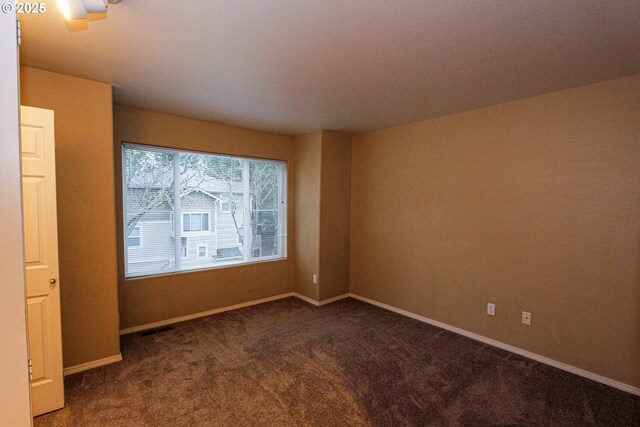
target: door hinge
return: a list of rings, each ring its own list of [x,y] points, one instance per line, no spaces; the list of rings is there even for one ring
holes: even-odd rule
[[[21,24],[19,20],[17,20],[17,45],[20,46],[21,46]]]
[[[33,381],[33,369],[32,360],[30,357],[28,360],[29,378],[30,381]]]

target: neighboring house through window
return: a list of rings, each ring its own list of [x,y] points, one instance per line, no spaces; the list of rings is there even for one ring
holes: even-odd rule
[[[197,249],[198,253],[198,258],[206,258],[208,254],[208,252],[207,245],[199,245]]]
[[[127,241],[127,246],[130,247],[137,247],[141,246],[141,231],[140,227],[134,227],[130,232],[126,239]]]
[[[282,259],[287,257],[287,221],[286,178],[287,164],[283,161],[234,157],[161,148],[123,143],[123,209],[125,244],[130,250],[124,251],[125,278],[198,269],[216,268],[238,264]]]
[[[181,237],[181,254],[183,259],[187,259],[188,257],[188,238],[186,237]]]
[[[183,232],[195,232],[208,231],[210,230],[209,213],[199,212],[195,213],[183,213]]]

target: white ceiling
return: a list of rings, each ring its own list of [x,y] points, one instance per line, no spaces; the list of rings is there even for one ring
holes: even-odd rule
[[[79,27],[65,23],[55,1],[49,0],[47,14],[21,17],[23,31],[22,64],[112,83],[116,103],[288,134],[295,134],[321,128],[356,132],[382,128],[623,76],[640,73],[640,1],[636,0],[264,0],[125,0],[109,7],[109,13]]]

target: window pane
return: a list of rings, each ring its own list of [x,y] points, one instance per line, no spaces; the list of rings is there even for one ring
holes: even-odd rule
[[[191,214],[191,231],[202,231],[201,214]]]
[[[278,254],[279,241],[278,236],[278,211],[268,211],[264,210],[258,211],[256,210],[252,212],[252,222],[255,228],[255,236],[253,248],[254,252],[254,256],[258,257],[273,256]]]
[[[252,161],[250,167],[251,192],[253,197],[252,202],[252,209],[260,210],[265,209],[277,209],[278,201],[278,194],[279,167],[272,162],[256,161]]]
[[[268,258],[286,257],[284,218],[286,202],[284,194],[285,162],[237,158],[129,145],[123,147],[124,211],[127,249],[125,253],[125,273],[127,277],[176,271],[208,268],[256,261]],[[181,221],[176,230],[174,217]]]
[[[190,221],[190,215],[188,214],[184,214],[183,217],[183,231],[189,231],[191,230]]]
[[[202,230],[208,231],[209,229],[209,215],[208,213],[204,213],[203,215],[202,213]]]
[[[127,246],[125,252],[125,272],[128,277],[149,274],[154,274],[172,271],[175,257],[175,251],[172,237],[170,216],[173,209],[173,153],[153,151],[142,147],[130,147],[123,150],[123,186],[124,232],[127,237]],[[140,246],[140,235],[145,235],[144,246]]]
[[[188,239],[185,237],[181,237],[181,254],[183,258],[187,258],[188,256]]]
[[[129,235],[127,239],[127,246],[140,246],[140,227],[136,227],[131,230]]]

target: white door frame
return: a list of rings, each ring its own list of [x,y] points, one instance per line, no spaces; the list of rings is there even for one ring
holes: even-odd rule
[[[26,294],[22,210],[20,143],[19,136],[19,64],[17,46],[16,17],[15,13],[0,13],[0,81],[0,199],[3,207],[0,211],[0,221],[3,231],[0,241],[0,271],[2,271],[2,286],[0,286],[0,417],[4,425],[19,426],[32,426],[28,364],[28,357],[26,327]]]

